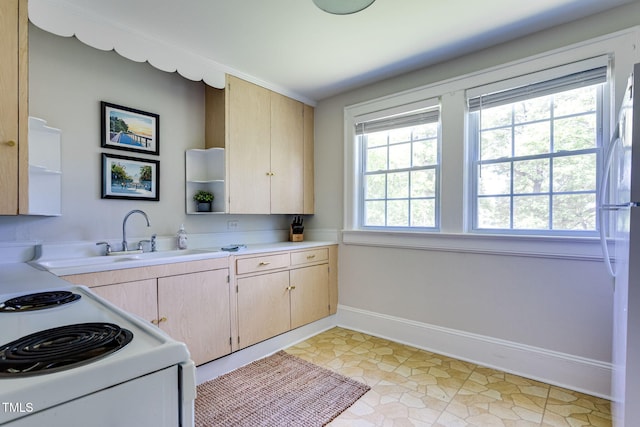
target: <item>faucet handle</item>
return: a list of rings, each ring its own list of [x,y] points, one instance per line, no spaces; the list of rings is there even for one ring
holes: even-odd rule
[[[151,244],[151,240],[142,240],[138,242],[138,244],[137,249],[143,251],[144,251],[144,243],[148,243]]]
[[[111,247],[109,243],[105,241],[101,241],[103,242],[97,242],[96,245],[105,245],[105,255],[109,255],[112,252]]]

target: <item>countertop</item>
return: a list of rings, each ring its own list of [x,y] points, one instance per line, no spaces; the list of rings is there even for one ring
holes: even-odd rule
[[[175,250],[150,253],[112,256],[78,256],[66,258],[52,257],[39,257],[27,263],[35,269],[50,272],[57,276],[123,269],[148,266],[235,256],[257,254],[276,251],[289,251],[337,244],[337,242],[323,241],[312,241],[294,242],[286,241],[284,242],[277,242],[248,245],[232,252],[222,251],[220,247],[202,248],[194,248],[183,251]]]

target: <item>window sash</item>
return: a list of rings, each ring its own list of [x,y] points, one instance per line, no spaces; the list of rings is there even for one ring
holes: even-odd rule
[[[398,114],[378,119],[363,122],[355,124],[356,137],[361,153],[361,183],[359,191],[359,225],[364,229],[378,229],[435,230],[439,229],[440,143],[440,128],[435,136],[398,142],[389,141],[377,148],[386,147],[387,151],[394,146],[404,144],[411,144],[412,148],[414,144],[424,141],[433,141],[436,145],[436,154],[435,163],[398,168],[391,167],[388,156],[386,168],[367,171],[367,134],[429,124],[439,124],[440,114],[439,108],[431,108],[406,114]],[[414,196],[411,192],[412,187],[411,172],[427,171],[433,169],[435,178],[433,195],[423,196]],[[413,201],[433,201],[435,211],[433,220],[434,226],[414,226],[412,205]],[[387,184],[388,174],[409,173],[407,197],[389,197]],[[396,225],[389,225],[389,215],[388,208],[389,202],[397,202],[400,201],[407,201],[407,225],[402,226]],[[366,202],[380,201],[385,203],[384,216],[384,225],[366,225]],[[367,198],[366,191],[367,176],[383,175],[385,179],[384,197]]]
[[[473,156],[471,177],[472,199],[472,230],[478,232],[507,233],[557,234],[572,235],[582,234],[587,235],[596,235],[599,225],[598,219],[599,211],[595,211],[596,216],[593,229],[585,230],[575,230],[553,227],[554,223],[553,198],[557,196],[568,195],[593,194],[597,200],[599,188],[602,143],[603,99],[603,87],[601,86],[597,93],[595,112],[596,118],[596,147],[565,151],[552,151],[536,154],[517,156],[512,152],[511,156],[481,160],[481,132],[492,129],[481,129],[481,114],[482,108],[489,108],[483,103],[478,103],[478,109],[469,113],[470,139],[473,148],[471,152]],[[596,155],[595,186],[592,190],[569,191],[553,191],[553,160],[559,158],[583,155],[591,154]],[[549,188],[545,191],[529,193],[515,193],[513,167],[516,162],[549,158]],[[524,228],[514,227],[514,197],[539,196],[548,198],[549,216],[546,228]],[[509,178],[509,192],[498,194],[479,194],[480,176],[480,171],[483,166],[501,163],[509,164],[512,171]],[[491,197],[509,199],[509,227],[480,227],[480,201]],[[520,101],[559,93],[577,88],[606,83],[607,68],[598,70],[598,78],[591,81],[596,83],[577,86],[568,78],[566,87],[558,84],[563,78],[554,79],[554,83],[547,88],[556,87],[549,93],[531,91],[532,95],[525,97],[515,89],[509,102],[497,103],[498,97],[494,98],[497,102],[492,107],[516,103]],[[555,121],[581,114],[570,114],[559,117],[552,116],[540,122],[548,122],[552,125]],[[521,124],[512,122],[507,128],[512,128]],[[604,75],[605,81],[601,81]],[[554,142],[552,138],[551,148]],[[509,99],[505,96],[503,100]]]

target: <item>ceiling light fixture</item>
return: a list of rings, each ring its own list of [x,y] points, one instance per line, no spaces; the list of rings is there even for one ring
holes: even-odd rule
[[[328,13],[339,15],[343,15],[352,14],[363,10],[372,4],[376,0],[313,0],[315,5],[322,10]]]

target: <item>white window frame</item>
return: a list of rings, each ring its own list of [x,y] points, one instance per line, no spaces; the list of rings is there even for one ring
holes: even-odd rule
[[[607,67],[606,81],[598,93],[597,139],[595,148],[581,151],[596,153],[596,171],[595,197],[597,201],[601,174],[602,151],[606,144],[604,133],[606,118],[610,116],[610,73],[612,64],[608,55],[604,55],[569,64],[470,89],[466,91],[467,101],[478,98],[484,95],[526,86],[530,84],[552,80],[591,69]],[[470,191],[469,207],[470,213],[469,230],[476,233],[483,233],[550,236],[558,235],[575,236],[598,236],[599,214],[596,210],[595,229],[583,231],[571,230],[503,228],[481,228],[477,226],[478,204],[479,197],[477,193],[478,185],[476,170],[477,164],[501,162],[499,159],[481,162],[479,158],[479,141],[476,127],[481,125],[471,120],[470,111],[468,121],[469,131],[468,140],[470,157],[469,161]],[[549,159],[562,157],[566,154],[552,152],[526,157],[530,159]],[[518,161],[517,157],[504,158],[505,163]],[[509,214],[513,215],[513,205],[511,205]],[[554,193],[549,188],[549,198]],[[514,193],[510,193],[505,197],[513,197]],[[550,205],[550,215],[554,214]],[[554,171],[550,170],[551,178]]]
[[[612,61],[611,112],[603,118],[605,141],[617,116],[617,109],[624,95],[627,78],[634,63],[640,62],[640,39],[640,26],[635,27],[487,69],[344,107],[344,209],[342,242],[346,244],[509,255],[594,260],[603,259],[597,237],[579,237],[472,233],[469,202],[471,198],[470,149],[467,143],[466,93],[469,89],[526,75],[536,70],[542,71],[606,54]],[[441,220],[440,231],[428,232],[372,230],[362,230],[358,223],[358,194],[360,162],[355,143],[355,119],[428,99],[439,99],[441,107],[441,163],[440,200]],[[392,83],[382,87],[392,87]]]
[[[436,185],[434,198],[435,208],[435,226],[431,227],[391,226],[393,225],[378,226],[365,224],[365,214],[364,210],[365,200],[365,186],[362,180],[368,173],[364,170],[366,153],[364,147],[364,143],[361,139],[360,135],[355,135],[357,148],[360,157],[359,186],[357,189],[358,196],[357,215],[357,221],[359,228],[368,230],[423,231],[435,231],[439,230],[439,201],[440,193],[439,189],[440,173],[440,145],[441,139],[438,118],[437,153],[437,160],[435,165],[430,165],[421,169],[435,169],[436,178]],[[404,105],[400,108],[393,108],[389,110],[382,110],[373,114],[369,114],[354,117],[356,127],[360,124],[390,117],[407,115],[418,111],[437,110],[440,115],[439,99],[429,99]],[[416,170],[412,166],[406,170]],[[385,201],[391,200],[385,196]],[[413,198],[409,194],[409,201]]]

